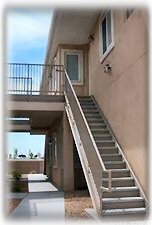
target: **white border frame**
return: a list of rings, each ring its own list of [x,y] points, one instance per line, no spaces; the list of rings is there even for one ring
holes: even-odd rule
[[[105,12],[100,14],[99,23],[99,51],[100,59],[100,63],[104,63],[103,62],[105,59],[109,54],[111,52],[115,45],[113,44],[115,44],[114,41],[114,18],[113,11],[112,9],[107,9],[109,10],[103,11]],[[107,12],[110,10],[111,12],[111,31],[112,37],[111,35],[112,41],[111,43],[108,47],[104,54],[103,53],[102,37],[102,33],[101,29],[102,23],[107,14]]]
[[[75,49],[61,49],[61,65],[62,63],[65,67],[66,69],[66,55],[78,55],[78,74],[79,78],[78,82],[77,80],[73,81],[75,80],[71,80],[71,83],[74,85],[84,85],[84,75],[83,68],[84,70],[83,59],[83,50],[77,49],[79,50]]]

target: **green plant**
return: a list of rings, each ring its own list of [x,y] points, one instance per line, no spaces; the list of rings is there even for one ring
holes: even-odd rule
[[[13,171],[12,174],[14,179],[15,177],[16,181],[19,181],[21,177],[22,176],[20,172],[16,171]]]
[[[18,186],[20,185],[14,184],[11,189],[12,192],[21,192],[21,188]]]
[[[13,170],[12,175],[14,179],[15,180],[12,180],[11,190],[14,192],[20,192],[21,190],[20,184],[20,180],[21,176],[22,176],[20,172],[16,171],[14,171]]]
[[[34,154],[30,151],[32,150],[29,150],[29,158],[32,159],[34,158]]]
[[[18,149],[16,148],[14,148],[13,158],[16,159],[18,156]]]

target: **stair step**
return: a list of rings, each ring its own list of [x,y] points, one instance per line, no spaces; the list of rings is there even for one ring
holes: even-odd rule
[[[92,126],[98,127],[102,126],[100,127],[106,127],[106,124],[104,122],[100,121],[101,122],[97,121],[96,122],[94,121],[88,121],[87,119],[89,126],[93,127]]]
[[[95,140],[95,141],[106,140],[112,140],[112,135],[110,134],[105,134],[101,135],[100,133],[100,136],[93,135]]]
[[[124,177],[122,178],[112,178],[112,187],[127,187],[134,186],[135,182],[134,184],[134,179],[131,177]],[[108,178],[102,178],[103,186],[106,187],[108,186]]]
[[[138,197],[139,195],[139,188],[135,186],[131,186],[133,187],[118,187],[112,188],[112,190],[113,191],[109,192],[103,190],[102,194],[103,198],[116,198],[120,197],[118,198],[123,197]]]
[[[126,163],[123,161],[106,161],[104,162],[106,169],[121,169],[126,168]]]
[[[102,199],[102,203],[103,209],[115,209],[122,208],[120,209],[129,208],[136,208],[145,207],[144,199],[141,197],[123,197],[121,198],[104,198]]]
[[[81,104],[82,109],[96,109],[97,111],[97,107],[94,105],[86,104],[88,105],[84,104]]]
[[[88,120],[87,121],[90,123],[104,123],[103,119],[100,117],[95,118],[97,117],[90,117],[86,119]]]
[[[96,126],[88,124],[91,131],[93,135],[96,134],[109,134],[109,130],[107,128],[105,124],[96,125]]]
[[[86,117],[100,117],[101,119],[101,116],[99,112],[99,111],[96,110],[95,112],[90,111],[92,112],[88,112],[84,110],[83,111]]]
[[[140,207],[142,208],[133,208],[119,209],[119,208],[117,209],[103,210],[102,213],[103,216],[112,216],[123,215],[127,215],[136,214],[134,215],[141,214],[146,214],[146,208],[144,207]]]
[[[85,114],[85,116],[87,120],[88,122],[88,120],[92,120],[92,121],[96,119],[94,118],[99,119],[102,121],[103,121],[103,120],[99,114],[94,114],[96,115],[92,114]]]
[[[98,138],[102,137],[100,138],[105,137],[111,137],[113,136],[109,133],[107,134],[106,132],[105,134],[99,133],[95,133],[93,134],[94,138]]]
[[[81,106],[95,106],[94,102],[90,101],[84,101],[80,100],[79,102]]]
[[[105,161],[118,161],[122,160],[122,156],[119,154],[101,154],[101,156],[104,162]]]
[[[119,152],[118,148],[114,146],[115,147],[108,147],[104,146],[102,147],[98,147],[98,149],[101,155],[102,154],[115,154]]]
[[[109,130],[106,128],[90,128],[92,132],[93,135],[97,135],[96,134],[100,135],[105,134],[109,134]]]
[[[99,114],[98,110],[95,108],[90,109],[92,108],[83,108],[83,110],[84,114],[91,113],[95,113]]]
[[[112,171],[112,178],[115,178],[128,177],[130,176],[130,172],[129,169],[114,169],[110,170]],[[108,177],[108,173],[103,172],[102,176],[104,177],[102,178],[107,178]]]
[[[115,147],[115,142],[112,140],[104,140],[100,141],[96,141],[97,146],[100,148],[101,146],[101,148],[104,147]]]
[[[88,100],[92,101],[92,100],[91,96],[78,96],[78,99],[83,101],[86,100],[84,101]]]

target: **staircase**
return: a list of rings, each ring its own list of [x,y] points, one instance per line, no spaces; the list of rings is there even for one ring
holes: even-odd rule
[[[144,197],[141,195],[139,187],[137,186],[134,178],[131,173],[130,169],[129,169],[127,164],[117,145],[116,139],[114,137],[105,119],[93,98],[88,96],[89,97],[78,97],[81,107],[86,119],[97,146],[102,159],[106,168],[112,170],[112,187],[111,192],[107,192],[106,190],[102,190],[102,215],[105,216],[128,215],[146,215],[146,205]],[[108,187],[108,180],[107,173],[103,172],[102,179],[102,183],[104,187]]]

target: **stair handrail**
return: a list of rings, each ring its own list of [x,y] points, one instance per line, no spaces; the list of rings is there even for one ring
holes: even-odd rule
[[[122,156],[122,157],[125,162],[127,167],[130,171],[131,174],[135,181],[135,183],[139,188],[141,196],[145,199],[147,209],[149,207],[149,203],[147,197],[144,192],[140,184],[140,183],[135,174],[126,157],[119,142],[118,141],[114,133],[112,128],[108,122],[104,114],[102,109],[99,106],[97,102],[94,97],[95,96],[91,96],[92,99],[94,103],[95,103],[103,118],[105,123],[109,130],[113,138],[113,139],[115,142],[119,152]]]
[[[64,67],[65,80],[66,78],[68,82],[71,89],[73,95],[77,103],[78,107],[83,119],[88,132],[93,145],[97,156],[103,171],[103,172],[108,173],[108,187],[104,187],[103,184],[100,188],[106,191],[109,191],[110,192],[112,188],[112,173],[111,169],[106,169],[101,156],[98,150],[97,146],[95,142],[92,134],[89,127],[83,112],[77,97],[72,84],[70,80],[67,72],[65,68]],[[66,90],[66,86],[65,89],[65,95],[67,96]]]

